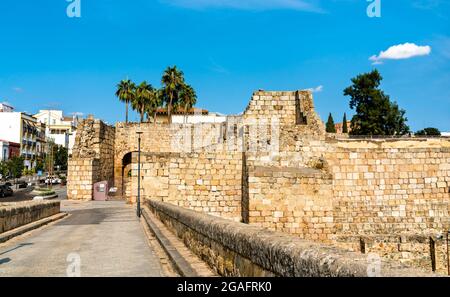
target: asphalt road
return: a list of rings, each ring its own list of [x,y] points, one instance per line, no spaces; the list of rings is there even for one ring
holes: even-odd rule
[[[63,200],[61,210],[69,212],[70,216],[58,222],[12,240],[0,246],[0,277],[7,276],[162,276],[161,265],[158,258],[149,246],[141,226],[135,214],[135,209],[121,201],[95,202],[78,202]]]
[[[14,195],[10,197],[0,198],[0,203],[5,202],[20,202],[24,201],[33,200],[34,195],[31,193],[33,189],[33,187],[29,187],[25,189],[15,189],[15,185],[14,187],[13,185]],[[57,200],[63,200],[67,199],[67,195],[66,186],[54,185],[52,188],[58,196]]]

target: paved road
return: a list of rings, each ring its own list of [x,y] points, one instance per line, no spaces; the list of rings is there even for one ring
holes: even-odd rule
[[[13,185],[14,193],[14,195],[10,197],[0,198],[0,203],[5,202],[20,202],[24,201],[33,200],[33,197],[37,195],[33,194],[32,193],[33,187],[29,187],[25,189],[17,189],[17,191]],[[54,185],[52,189],[58,196],[59,197],[54,200],[63,200],[67,199],[67,195],[66,186]]]
[[[121,201],[95,202],[76,202],[67,200],[62,202],[62,210],[71,213],[69,217],[49,226],[34,231],[30,234],[14,239],[0,246],[0,276],[67,276],[68,267],[70,275],[77,276],[79,270],[81,276],[162,276],[159,259],[150,248],[141,226],[135,215],[135,209]],[[81,265],[76,266],[79,258]]]

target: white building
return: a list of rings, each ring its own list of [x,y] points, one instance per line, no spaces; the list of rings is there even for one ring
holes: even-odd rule
[[[441,136],[446,137],[450,137],[450,132],[441,132]]]
[[[185,123],[189,124],[208,123],[222,123],[226,121],[227,117],[224,115],[217,113],[213,113],[209,112],[208,114],[191,114],[185,115],[187,116],[177,114],[172,116],[172,123],[176,123],[180,124]]]
[[[14,108],[10,105],[8,105],[8,104],[4,102],[5,103],[0,103],[0,112],[13,112],[14,110]]]
[[[0,141],[0,162],[3,161],[5,161],[9,159],[9,142],[1,140]]]
[[[46,125],[46,137],[54,140],[55,144],[60,145],[68,149],[70,155],[72,149],[75,142],[76,131],[78,123],[78,117],[76,116],[70,117],[64,116],[62,110],[40,110],[34,117],[40,122]]]
[[[24,157],[24,166],[28,169],[35,168],[37,159],[41,157],[38,151],[38,147],[42,147],[41,138],[39,137],[40,127],[41,126],[33,116],[20,112],[0,112],[0,139],[10,142],[20,144],[20,155]]]
[[[189,110],[185,115],[184,110],[180,108],[173,111],[171,116],[172,120],[172,123],[177,124],[181,124],[185,123],[189,124],[208,123],[222,123],[227,120],[227,116],[218,113],[210,112],[208,110],[197,108],[193,108]],[[159,123],[168,123],[167,110],[168,109],[162,108],[158,110],[156,117],[156,121]]]

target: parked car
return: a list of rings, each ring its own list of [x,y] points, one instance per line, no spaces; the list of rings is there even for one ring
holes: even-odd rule
[[[13,191],[10,187],[5,185],[1,185],[0,188],[0,198],[3,198],[9,196],[13,196]]]
[[[58,178],[54,176],[50,176],[46,178],[45,183],[48,184],[59,184],[61,183],[61,179]]]
[[[19,181],[17,184],[19,188],[26,188],[28,187],[28,183],[24,181]]]

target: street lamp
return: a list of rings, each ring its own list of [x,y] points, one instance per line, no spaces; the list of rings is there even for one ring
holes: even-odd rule
[[[137,131],[136,134],[138,134],[138,185],[137,204],[137,215],[140,219],[141,214],[140,199],[140,191],[141,193],[140,181],[141,177],[140,176],[140,168],[141,144],[141,136],[143,132],[141,131]]]

